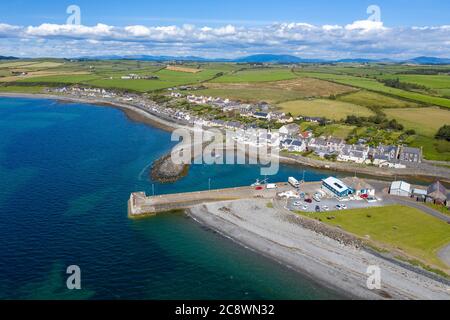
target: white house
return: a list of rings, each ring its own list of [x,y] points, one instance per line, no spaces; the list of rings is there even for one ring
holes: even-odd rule
[[[396,181],[392,183],[389,192],[389,194],[397,196],[405,197],[409,197],[411,194],[411,186],[410,184],[403,181]]]
[[[290,125],[286,125],[280,128],[279,131],[280,136],[285,137],[294,137],[300,134],[300,129],[298,125],[296,124],[288,124]]]

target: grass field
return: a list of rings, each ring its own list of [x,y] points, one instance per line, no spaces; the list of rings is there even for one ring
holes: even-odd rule
[[[443,140],[437,140],[430,137],[420,136],[415,136],[413,142],[412,140],[411,146],[419,148],[423,148],[424,155],[427,160],[446,161],[450,161],[450,142]]]
[[[214,96],[236,100],[252,102],[267,101],[265,102],[276,103],[312,97],[327,97],[331,95],[337,95],[354,91],[354,89],[350,87],[332,83],[331,82],[308,78],[270,82],[252,83],[207,83],[203,84],[209,89],[193,92],[193,94],[200,95]]]
[[[384,248],[394,250],[399,250],[407,255],[418,259],[427,264],[450,270],[450,267],[445,265],[436,255],[441,248],[450,243],[450,226],[444,222],[428,215],[417,209],[401,206],[391,206],[389,207],[363,209],[326,213],[322,213],[302,214],[312,218],[320,219],[325,223],[340,227],[349,232],[363,238],[373,240],[378,244],[382,244]],[[332,216],[336,218],[328,221],[327,216]]]
[[[348,115],[365,116],[370,116],[375,114],[366,108],[349,103],[334,100],[322,99],[318,99],[316,100],[299,100],[286,102],[279,105],[280,108],[285,112],[290,113],[295,116],[304,115],[302,116],[323,117],[334,120],[338,120],[345,119]]]
[[[419,105],[413,102],[408,101],[394,98],[381,94],[369,91],[361,90],[361,91],[342,96],[337,99],[340,101],[351,103],[367,107],[392,108],[410,108],[419,107]]]
[[[450,110],[446,110],[433,107],[428,108],[388,109],[384,110],[388,117],[396,119],[408,129],[414,129],[418,134],[430,137],[434,137],[440,128],[446,124],[450,124]]]
[[[386,79],[394,79],[398,78],[401,82],[417,84],[418,85],[424,86],[431,89],[446,89],[450,88],[450,75],[411,75],[397,74],[395,75],[387,75],[380,77]]]
[[[11,86],[3,87],[5,86],[0,86],[0,92],[15,93],[27,93],[34,94],[43,93],[45,88],[46,87],[38,86]]]
[[[259,68],[255,69],[247,69],[240,71],[230,73],[223,76],[219,78],[214,80],[214,82],[221,83],[230,83],[253,82],[269,82],[293,79],[297,77],[290,69],[286,68]]]
[[[171,71],[180,72],[193,73],[197,73],[202,71],[201,69],[191,68],[176,66],[167,66],[166,69]]]
[[[322,73],[316,72],[317,73],[305,72],[295,72],[300,76],[316,78],[335,82],[368,90],[386,94],[422,103],[450,108],[450,99],[432,96],[414,92],[406,91],[386,86],[384,84],[372,79],[360,77]]]

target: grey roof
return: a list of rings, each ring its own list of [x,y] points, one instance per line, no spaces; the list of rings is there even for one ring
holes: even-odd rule
[[[429,195],[436,194],[441,194],[445,196],[446,197],[448,193],[445,187],[444,187],[440,181],[436,181],[436,182],[429,186],[428,190],[427,190]]]

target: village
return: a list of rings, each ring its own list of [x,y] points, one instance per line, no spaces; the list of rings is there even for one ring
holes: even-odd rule
[[[224,113],[232,111],[238,114],[241,119],[250,119],[245,123],[238,121],[228,121],[217,119],[208,115],[199,115],[193,110],[186,108],[177,108],[167,103],[157,103],[142,95],[137,94],[117,92],[110,90],[96,88],[65,87],[52,90],[54,93],[71,95],[79,97],[98,98],[133,104],[157,116],[183,125],[222,129],[234,132],[233,139],[239,143],[277,148],[283,152],[291,155],[313,157],[330,161],[352,163],[374,166],[381,168],[389,168],[402,169],[419,166],[423,160],[423,153],[421,149],[398,145],[386,145],[370,146],[361,141],[356,144],[347,144],[345,140],[331,136],[325,136],[315,137],[312,131],[302,131],[299,125],[294,121],[313,122],[327,121],[321,118],[301,117],[295,119],[289,115],[275,110],[268,104],[263,102],[256,104],[242,103],[220,98],[186,95],[173,91],[167,96],[171,99],[181,99],[192,105],[202,106],[207,105]],[[254,124],[251,120],[264,121],[269,124],[276,124],[275,128],[264,131]]]

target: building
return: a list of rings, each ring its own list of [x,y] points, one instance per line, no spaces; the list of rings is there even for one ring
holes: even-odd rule
[[[400,162],[408,164],[418,164],[422,162],[422,150],[417,148],[405,147],[401,147],[399,154],[399,158]]]
[[[352,190],[351,194],[358,196],[363,196],[365,195],[370,197],[374,197],[376,192],[374,187],[362,179],[355,177],[349,177],[342,179],[342,182]]]
[[[289,151],[294,152],[302,152],[306,151],[306,143],[302,140],[293,140],[291,144],[288,148]]]
[[[411,193],[411,185],[403,181],[396,181],[392,183],[389,192],[389,194],[392,195],[404,197],[410,197]]]
[[[423,200],[426,199],[428,193],[427,190],[420,189],[418,188],[414,188],[412,191],[412,195],[415,197],[419,198]]]
[[[444,204],[446,203],[447,199],[448,192],[441,182],[437,180],[434,184],[430,185],[427,191],[427,198],[437,203]]]
[[[329,178],[322,180],[322,189],[327,192],[330,193],[339,198],[343,198],[346,197],[352,193],[352,191],[345,183],[338,179],[334,177],[329,177]]]
[[[280,128],[279,131],[280,136],[285,137],[294,137],[299,135],[300,131],[300,129],[298,125],[296,124],[288,124],[290,125],[286,125]]]
[[[356,145],[346,145],[340,152],[338,156],[337,160],[341,162],[353,162],[362,164],[363,163],[368,159],[369,148],[364,146]]]

